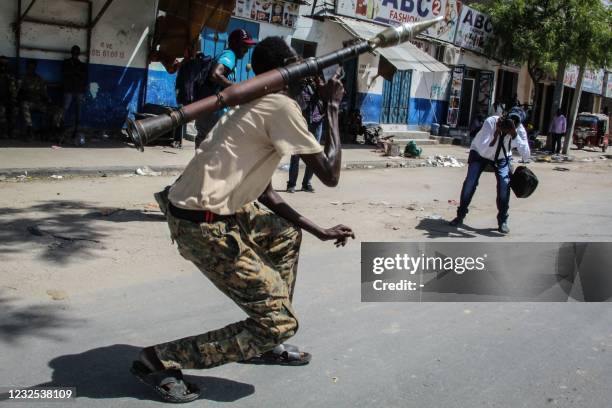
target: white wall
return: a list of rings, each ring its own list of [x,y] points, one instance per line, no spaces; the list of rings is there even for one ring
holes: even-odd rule
[[[92,35],[92,63],[98,64],[144,68],[146,64],[148,45],[148,36],[154,28],[156,0],[115,0],[94,29]],[[87,47],[87,38],[86,31],[73,28],[50,26],[24,22],[22,26],[22,44],[40,47],[69,50],[75,44],[80,46],[84,51]],[[27,15],[31,17],[59,22],[66,21],[83,24],[87,22],[87,4],[68,0],[38,0]],[[10,25],[17,19],[17,2],[13,0],[1,0],[0,5],[0,53],[11,57],[15,57],[15,36]],[[30,58],[58,60],[67,58],[67,54],[22,50],[22,57]],[[93,18],[97,15],[105,1],[101,0],[93,0]],[[23,1],[25,7],[30,2]]]
[[[413,71],[412,75],[411,98],[431,99],[434,100],[444,101],[448,99],[448,85],[451,77],[450,72],[434,72],[428,73],[416,71]]]

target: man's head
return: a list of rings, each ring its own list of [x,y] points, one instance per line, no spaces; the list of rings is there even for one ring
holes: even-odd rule
[[[236,58],[239,59],[243,57],[247,52],[249,47],[254,46],[256,43],[245,29],[236,29],[229,34],[228,41],[228,48],[232,50],[236,54]]]
[[[32,75],[30,74],[34,74],[36,71],[37,65],[37,61],[33,59],[28,59],[26,65],[26,73]]]
[[[503,117],[498,124],[499,128],[503,134],[508,134],[512,136],[512,137],[516,136],[516,126],[514,120],[508,117]]]
[[[296,59],[297,54],[286,42],[282,37],[268,37],[263,40],[254,48],[251,63],[253,70],[256,75],[287,65],[288,61],[292,61]]]
[[[74,59],[78,59],[81,52],[81,50],[79,46],[75,45],[71,48],[71,57]]]

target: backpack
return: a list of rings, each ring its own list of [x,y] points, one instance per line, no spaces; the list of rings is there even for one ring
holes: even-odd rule
[[[536,176],[528,167],[524,166],[519,166],[514,171],[511,176],[510,186],[517,198],[525,198],[530,196],[537,187],[539,182]]]
[[[210,95],[205,94],[210,92],[211,96],[215,91],[209,92],[204,91],[208,88],[212,88],[209,83],[208,79],[212,68],[214,64],[214,58],[198,52],[195,58],[184,61],[181,65],[177,74],[175,87],[177,104],[187,105],[205,97]]]
[[[538,185],[539,181],[537,177],[532,170],[525,166],[518,166],[513,172],[511,168],[510,179],[510,187],[517,198],[527,198],[534,192]],[[500,145],[504,152],[504,156],[507,157],[507,152],[503,143],[503,135],[500,139],[495,158],[497,159],[499,153]],[[508,148],[510,149],[511,143],[510,140]]]

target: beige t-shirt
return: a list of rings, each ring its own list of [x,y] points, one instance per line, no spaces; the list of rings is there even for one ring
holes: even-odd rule
[[[221,118],[197,151],[195,156],[188,164],[181,177],[170,190],[169,199],[176,206],[183,209],[206,210],[222,215],[233,214],[244,205],[254,201],[264,192],[283,155],[298,154],[312,154],[321,152],[323,148],[309,131],[307,124],[296,101],[283,94],[270,94],[231,110]]]

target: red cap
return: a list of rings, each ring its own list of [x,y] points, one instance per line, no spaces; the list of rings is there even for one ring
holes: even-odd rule
[[[241,28],[242,29],[237,29],[231,32],[228,38],[228,43],[238,43],[250,46],[256,45],[256,41],[253,40],[251,36],[246,30]]]

